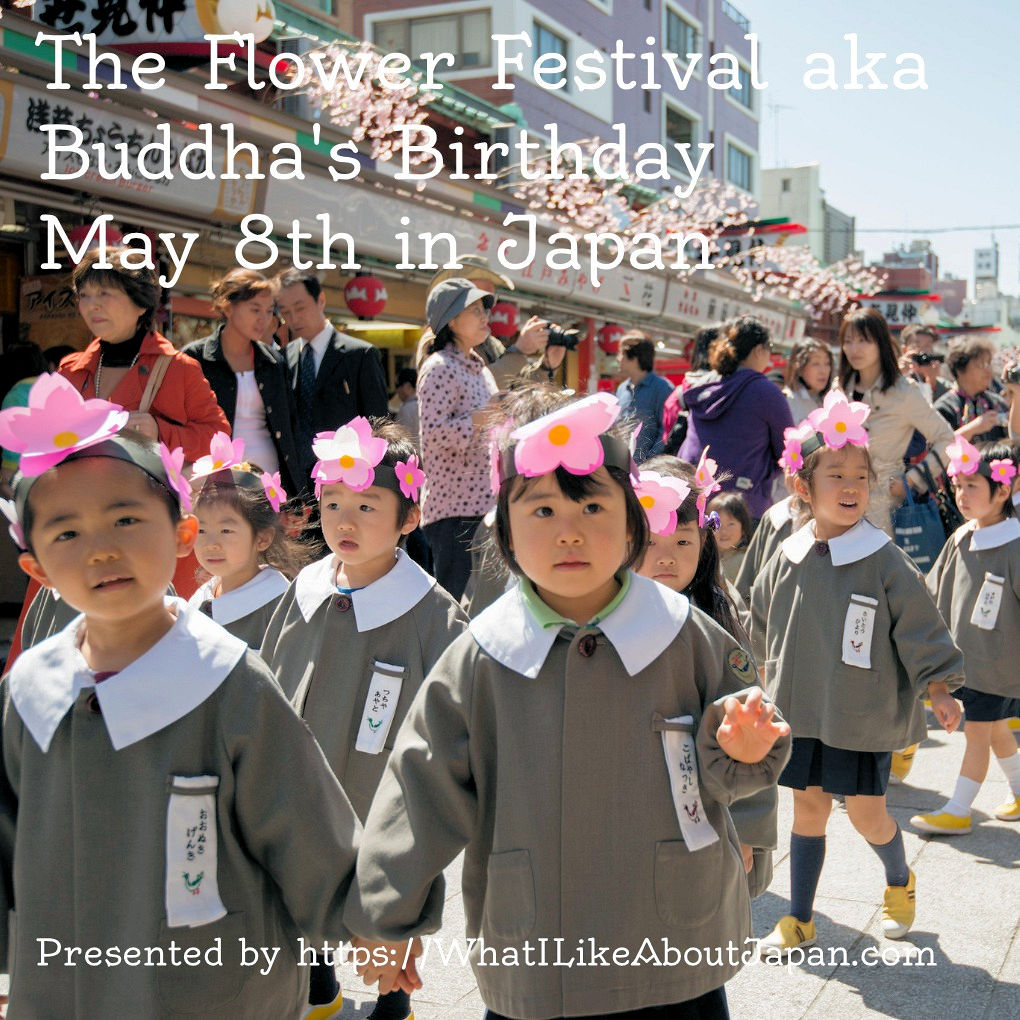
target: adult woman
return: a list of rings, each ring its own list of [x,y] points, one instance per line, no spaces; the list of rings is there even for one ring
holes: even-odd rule
[[[470,545],[477,524],[494,503],[490,486],[488,449],[480,430],[487,418],[486,408],[497,389],[495,379],[475,350],[489,335],[489,311],[495,299],[465,278],[452,278],[438,283],[428,295],[426,313],[433,336],[418,375],[418,394],[422,455],[426,479],[422,492],[422,521],[433,555],[434,575],[456,600],[462,597],[471,568]]]
[[[844,317],[839,332],[840,351],[839,384],[850,398],[868,403],[872,410],[865,426],[869,434],[869,447],[878,482],[871,489],[868,519],[891,535],[891,512],[906,496],[901,479],[904,473],[911,488],[923,493],[927,489],[920,471],[913,469],[904,472],[904,456],[915,430],[923,435],[930,451],[927,460],[929,469],[937,476],[947,462],[946,446],[953,441],[953,433],[944,419],[927,401],[919,386],[901,373],[894,343],[884,317],[874,308],[856,310]]]
[[[823,398],[831,383],[833,368],[831,355],[827,346],[818,340],[807,338],[794,346],[788,360],[786,383],[783,392],[788,401],[794,422],[799,423],[814,410],[822,405]]]
[[[956,434],[968,439],[973,444],[1000,441],[1009,437],[1005,423],[1009,404],[990,389],[993,378],[992,360],[994,351],[992,344],[978,337],[965,337],[950,342],[946,363],[956,385],[935,402],[935,409],[944,417]]]
[[[771,481],[779,472],[777,462],[783,451],[783,431],[793,424],[789,406],[781,391],[763,375],[771,365],[771,344],[768,330],[753,317],[741,317],[721,327],[719,336],[709,348],[709,363],[713,372],[686,391],[684,397],[689,414],[688,432],[679,452],[680,458],[696,464],[706,446],[711,446],[711,457],[732,476],[723,485],[724,489],[739,491],[744,497],[753,520],[759,520],[771,503]]]
[[[224,320],[213,334],[189,344],[183,351],[199,362],[221,408],[231,422],[232,436],[245,440],[245,457],[269,472],[280,471],[283,488],[292,495],[301,488],[293,424],[293,397],[284,356],[261,340],[274,318],[273,283],[260,273],[239,268],[230,271],[214,285],[211,294],[214,306]]]

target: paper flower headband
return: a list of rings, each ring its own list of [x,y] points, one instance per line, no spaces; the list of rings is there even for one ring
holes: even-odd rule
[[[788,471],[797,471],[801,469],[807,456],[824,446],[836,451],[849,444],[867,448],[868,436],[864,424],[871,412],[870,406],[862,402],[850,401],[842,391],[833,388],[826,396],[822,407],[812,411],[800,425],[784,431],[784,448],[778,464]]]
[[[619,403],[615,395],[598,393],[579,400],[514,429],[508,436],[513,444],[499,455],[499,484],[517,475],[534,478],[562,468],[575,476],[590,474],[605,464],[631,471],[632,463],[630,449],[623,441],[603,433],[616,421],[620,411]]]
[[[265,472],[257,473],[253,465],[244,460],[245,441],[241,438],[233,439],[225,433],[217,432],[210,443],[210,453],[200,458],[194,463],[191,474],[191,484],[200,483],[197,488],[210,484],[235,484],[247,488],[262,488],[274,512],[279,513],[281,505],[287,501],[287,494],[282,485],[279,471],[272,473]],[[184,452],[180,447],[171,452],[166,450],[164,461],[171,483],[181,496],[182,504],[186,510],[191,510],[191,487],[183,475]],[[185,496],[184,487],[189,490]]]
[[[315,483],[315,492],[318,499],[324,485],[342,483],[353,491],[360,492],[374,485],[390,488],[416,503],[425,477],[416,455],[409,456],[406,462],[399,461],[391,468],[385,467],[380,471],[376,470],[388,450],[387,440],[373,435],[370,422],[364,416],[359,416],[333,432],[320,432],[313,441],[313,451],[318,459],[311,476]]]
[[[717,463],[708,457],[709,446],[705,446],[696,469],[695,482],[699,492],[696,500],[699,516],[699,527],[704,528],[709,525],[713,530],[717,530],[719,526],[719,518],[717,513],[706,515],[707,504],[713,493],[721,490],[721,485],[716,479]]]
[[[650,529],[653,533],[661,535],[671,535],[677,527],[677,511],[690,494],[691,490],[689,485],[680,479],[650,471],[641,471],[634,487],[638,500],[646,512]]]
[[[1017,474],[1017,468],[1013,461],[1007,458],[994,460],[987,464],[983,461],[979,450],[963,437],[957,437],[956,441],[946,448],[950,461],[947,472],[950,477],[979,473],[988,478],[995,484],[1009,485]]]

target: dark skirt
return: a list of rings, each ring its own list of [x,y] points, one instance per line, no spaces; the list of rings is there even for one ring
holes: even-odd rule
[[[589,1014],[587,1020],[729,1020],[728,1005],[724,987],[720,987],[694,999],[671,1005],[656,1006],[635,1010],[606,1014]],[[510,1020],[491,1010],[487,1010],[483,1020]]]
[[[978,722],[994,722],[1020,716],[1020,699],[1012,698],[964,687],[952,693],[961,702],[965,712],[965,721]]]
[[[801,790],[820,786],[825,793],[849,796],[859,795],[880,796],[885,795],[888,784],[892,757],[891,752],[855,751],[832,747],[814,738],[798,738],[794,737],[791,756],[778,781],[780,785]]]

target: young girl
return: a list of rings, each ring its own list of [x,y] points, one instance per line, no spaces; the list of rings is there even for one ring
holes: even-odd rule
[[[750,641],[739,619],[735,603],[724,587],[716,544],[718,516],[704,513],[704,505],[716,485],[714,462],[704,456],[698,469],[672,456],[656,456],[642,464],[636,491],[649,519],[650,541],[638,572],[683,595],[726,630],[741,645],[749,649]],[[752,899],[767,890],[772,878],[772,852],[777,846],[778,791],[773,785],[733,804],[730,810],[739,838]],[[758,679],[748,664],[748,681]]]
[[[771,784],[785,755],[787,731],[757,691],[744,689],[749,657],[730,636],[679,594],[628,572],[648,543],[647,519],[630,483],[631,457],[616,398],[604,393],[573,402],[564,394],[533,393],[513,404],[516,426],[495,451],[499,482],[495,527],[501,550],[521,582],[471,622],[434,668],[411,708],[370,811],[359,861],[359,897],[347,916],[357,930],[417,935],[438,929],[444,900],[442,869],[466,846],[463,889],[474,973],[491,1017],[535,1018],[629,1013],[651,1006],[674,1005],[673,1016],[726,1017],[724,983],[740,966],[733,958],[692,965],[634,966],[640,946],[717,947],[742,943],[749,928],[749,904],[739,845],[724,805]],[[613,956],[591,961],[590,946],[612,946]],[[544,945],[550,954],[543,967],[532,955]]]
[[[211,576],[188,601],[256,650],[260,647],[276,605],[307,557],[302,546],[285,533],[279,515],[280,504],[287,499],[277,471],[274,477],[243,461],[244,442],[220,432],[213,440],[209,454],[195,463],[192,475],[194,512],[200,524],[194,553],[202,567]]]
[[[948,449],[956,503],[968,523],[957,529],[928,574],[927,585],[965,658],[967,682],[957,695],[964,705],[966,749],[953,796],[938,812],[915,815],[910,823],[924,832],[951,835],[971,832],[971,806],[987,773],[991,749],[1010,785],[1010,798],[994,810],[997,818],[1008,821],[1020,821],[1020,755],[1007,721],[1020,710],[1020,677],[1015,666],[1020,658],[1020,529],[1010,491],[1018,471],[1008,446],[992,443],[980,451],[960,436]]]
[[[745,501],[739,493],[723,493],[713,498],[709,506],[709,511],[718,514],[719,524],[715,537],[720,554],[720,564],[726,580],[732,584],[736,581],[752,535],[752,524]]]
[[[307,729],[292,711],[265,665],[240,641],[182,601],[163,597],[178,559],[190,553],[197,525],[193,517],[181,515],[179,493],[188,491],[167,451],[144,439],[115,435],[128,417],[115,404],[82,399],[73,385],[55,375],[38,381],[26,411],[0,413],[0,435],[23,454],[16,494],[22,567],[82,612],[68,627],[23,653],[5,680],[0,791],[0,905],[10,920],[0,944],[0,967],[10,972],[10,1015],[298,1017],[307,994],[307,971],[297,965],[298,936],[314,941],[346,937],[341,917],[359,833],[358,820]],[[261,968],[241,959],[241,943],[262,948]],[[101,958],[102,966],[75,964],[72,948]],[[186,981],[178,968],[186,953],[189,963]]]
[[[801,465],[794,475],[794,493],[812,519],[788,538],[766,567],[752,592],[752,635],[756,656],[764,665],[767,691],[789,718],[795,747],[779,783],[793,789],[794,819],[791,841],[792,910],[760,944],[767,956],[814,943],[813,900],[825,853],[825,831],[834,795],[844,795],[849,819],[882,861],[887,878],[881,929],[888,938],[900,938],[912,927],[915,911],[915,877],[906,864],[901,831],[887,811],[885,797],[892,749],[922,739],[926,731],[921,702],[927,693],[939,722],[950,732],[959,724],[960,710],[948,690],[961,684],[963,661],[913,565],[882,531],[864,520],[873,475],[864,426],[868,407],[832,390],[823,404],[786,443],[784,462]]]

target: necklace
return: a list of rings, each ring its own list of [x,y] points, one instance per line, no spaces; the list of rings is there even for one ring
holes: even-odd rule
[[[95,388],[96,398],[100,397],[101,389],[101,376],[103,364],[103,353],[101,353],[97,367],[95,379]],[[138,360],[140,350],[134,357],[127,367],[128,372],[133,368]]]

